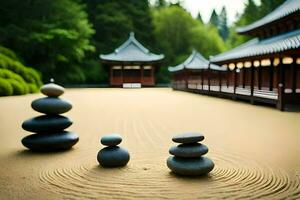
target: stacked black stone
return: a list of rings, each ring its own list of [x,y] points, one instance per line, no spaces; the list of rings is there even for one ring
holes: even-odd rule
[[[179,175],[185,175],[189,176],[198,175],[203,175],[209,173],[214,168],[214,164],[209,158],[203,157],[208,151],[208,147],[198,142],[204,140],[204,135],[197,133],[187,133],[181,134],[176,136],[171,139],[177,143],[181,143],[180,145],[171,147],[169,153],[175,156],[170,156],[167,160],[167,165],[172,172]]]
[[[108,146],[102,149],[98,152],[97,159],[100,165],[104,167],[120,167],[124,166],[129,162],[130,156],[127,150],[121,147],[117,146],[118,145],[122,142],[122,137],[118,134],[111,134],[109,135],[103,136],[101,139],[101,144]]]
[[[36,133],[31,135],[27,136],[22,139],[22,144],[29,149],[35,151],[52,151],[65,150],[69,149],[78,142],[79,138],[77,134],[72,132],[65,131],[63,130],[67,128],[72,125],[73,122],[68,118],[59,114],[68,112],[72,108],[72,104],[70,102],[63,100],[59,98],[64,92],[64,88],[54,83],[50,83],[43,86],[42,85],[41,92],[48,97],[46,97],[35,100],[32,102],[31,107],[36,111],[45,114],[45,115],[38,116],[27,120],[23,122],[22,127],[24,130]]]

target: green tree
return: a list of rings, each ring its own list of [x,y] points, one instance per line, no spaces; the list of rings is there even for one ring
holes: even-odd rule
[[[170,7],[166,8],[153,12],[153,17],[154,31],[156,39],[156,43],[159,45],[159,49],[164,53],[166,57],[165,61],[169,64],[176,65],[176,57],[180,55],[185,55],[189,53],[191,45],[190,39],[192,36],[192,29],[196,24],[196,22],[189,13],[179,7],[175,6]]]
[[[163,9],[155,10],[153,14],[154,34],[155,34],[156,42],[159,46],[159,52],[164,52],[165,56],[166,56],[164,64],[160,72],[158,77],[158,81],[163,82],[167,82],[168,80],[169,74],[167,70],[167,66],[173,65],[173,66],[178,64],[185,60],[191,52],[194,47],[207,57],[221,52],[225,50],[225,45],[222,39],[218,34],[217,29],[213,26],[207,26],[203,24],[198,20],[193,18],[187,11],[177,6],[171,6]]]
[[[223,40],[220,36],[217,29],[215,27],[211,26],[205,26],[199,23],[194,27],[192,31],[193,35],[191,39],[192,47],[199,51],[204,57],[209,58],[209,56],[215,55],[220,53],[226,50],[226,47]]]
[[[261,4],[259,8],[258,18],[264,17],[266,15],[282,4],[287,0],[261,0]]]
[[[196,18],[202,25],[203,23],[202,17],[200,12],[199,11]]]
[[[13,95],[19,95],[23,94],[36,92],[41,85],[42,84],[40,76],[38,72],[31,68],[27,67],[22,64],[20,60],[14,52],[0,45],[0,96]]]
[[[9,1],[0,1],[0,42],[13,50],[24,59],[25,63],[34,67],[42,72],[44,80],[49,80],[50,77],[54,77],[59,82],[85,81],[82,77],[76,77],[76,73],[82,70],[80,63],[85,56],[86,52],[94,50],[90,42],[90,37],[94,32],[88,21],[87,15],[84,9],[84,5],[80,4],[77,0],[46,0],[40,1],[36,0],[26,1],[11,0]],[[75,75],[70,80],[70,74]]]
[[[253,0],[247,0],[249,1],[245,3],[245,8],[243,12],[240,16],[236,23],[237,26],[244,26],[249,24],[259,19],[260,14],[258,14],[259,11],[259,7],[257,6]],[[257,14],[253,14],[253,13],[257,13]]]
[[[223,40],[226,41],[228,37],[229,32],[227,20],[227,12],[225,7],[223,7],[221,12],[219,16],[219,25],[218,27],[219,33]]]
[[[162,8],[167,6],[167,4],[166,0],[156,0],[154,6],[157,8]]]
[[[253,0],[249,0],[245,3],[245,7],[243,13],[238,16],[237,15],[237,20],[229,29],[229,34],[226,44],[228,48],[233,48],[243,43],[244,43],[250,39],[252,38],[246,35],[240,35],[236,33],[236,28],[240,26],[244,26],[250,24],[259,19],[258,16],[253,14],[258,12],[259,8],[255,3]]]
[[[82,0],[87,6],[87,12],[88,12],[90,21],[93,25],[96,32],[93,37],[93,43],[96,47],[96,52],[90,54],[84,63],[86,79],[89,83],[107,82],[107,77],[108,71],[102,66],[100,66],[99,58],[99,54],[111,53],[114,49],[123,43],[128,37],[130,32],[134,30],[136,38],[140,41],[148,48],[153,46],[154,42],[153,30],[149,4],[147,0],[138,0],[140,1],[132,0],[123,1],[115,0]]]
[[[215,10],[216,9],[213,9],[209,22],[209,24],[214,26],[217,27],[219,26],[219,17]]]

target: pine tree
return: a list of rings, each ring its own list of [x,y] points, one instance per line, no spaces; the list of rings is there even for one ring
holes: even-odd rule
[[[196,18],[202,25],[203,23],[202,17],[199,11],[198,14]]]
[[[263,17],[272,11],[286,1],[284,0],[261,0],[261,4],[259,8],[259,13],[258,17],[260,18]]]
[[[249,24],[252,23],[260,18],[260,14],[257,12],[259,12],[259,8],[255,3],[253,0],[247,0],[249,1],[245,4],[245,8],[243,13],[240,17],[238,21],[235,23],[239,26],[244,26]],[[253,13],[257,13],[258,14],[253,14]]]
[[[214,25],[212,26],[218,27],[219,25],[219,18],[215,10],[216,9],[213,9],[209,22],[209,24]]]
[[[154,4],[156,8],[162,8],[167,6],[167,2],[164,0],[156,0],[155,4]]]
[[[225,7],[223,7],[221,12],[219,16],[219,25],[218,27],[219,33],[223,40],[224,40],[225,42],[228,37],[229,32],[227,20],[227,12]]]

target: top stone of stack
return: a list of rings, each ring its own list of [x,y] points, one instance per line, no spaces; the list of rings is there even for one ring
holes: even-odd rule
[[[194,143],[200,142],[200,141],[204,140],[204,136],[202,134],[198,133],[183,133],[185,134],[180,134],[175,136],[172,138],[173,142],[185,144]]]
[[[102,145],[109,146],[115,146],[121,143],[122,141],[122,137],[118,134],[109,134],[111,135],[106,135],[102,137],[100,141]]]
[[[53,84],[54,80],[52,79],[51,78],[51,83],[45,84],[45,85],[40,88],[42,89],[40,89],[43,94],[49,97],[57,97],[61,96],[64,92],[65,89],[61,86],[54,83]]]

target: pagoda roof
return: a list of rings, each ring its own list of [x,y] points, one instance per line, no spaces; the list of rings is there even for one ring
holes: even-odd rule
[[[243,27],[239,27],[236,29],[237,33],[246,33],[250,31],[254,30],[271,23],[279,20],[297,12],[300,12],[300,1],[298,0],[288,0],[271,12],[264,17],[260,19],[249,25]]]
[[[223,68],[214,64],[209,65],[209,61],[203,57],[200,53],[195,50],[193,50],[192,54],[182,63],[176,66],[171,66],[167,69],[171,72],[175,72],[180,71],[185,69],[194,70],[207,69],[209,68],[214,70],[225,71],[226,69],[227,68]]]
[[[279,53],[290,50],[299,49],[300,47],[300,29],[297,29],[297,30],[270,38],[262,40],[260,40],[256,38],[249,41],[231,50],[221,54],[215,56],[210,59],[211,62],[216,63],[226,62],[227,61],[240,60],[244,58],[248,58],[253,57],[266,55]]]
[[[129,37],[128,40],[119,47],[112,53],[104,55],[102,54],[100,55],[100,59],[104,61],[108,61],[127,62],[153,62],[162,60],[164,57],[163,53],[159,55],[152,53],[146,48],[138,41],[136,39],[133,32],[131,32]]]

